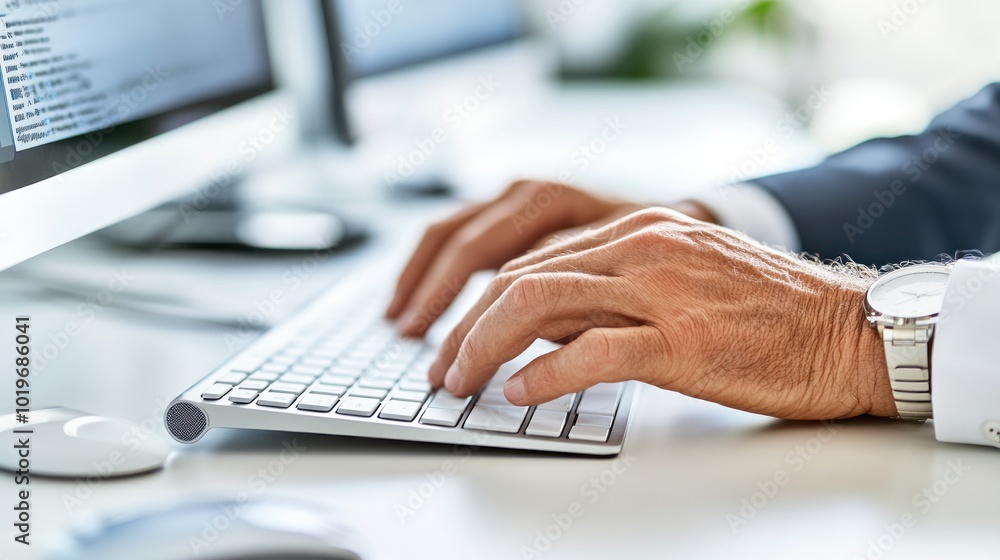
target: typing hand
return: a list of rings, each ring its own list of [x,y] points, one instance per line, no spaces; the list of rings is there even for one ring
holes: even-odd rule
[[[517,356],[539,337],[568,344],[531,362],[506,383],[505,396],[516,405],[533,405],[601,383],[633,379],[739,409],[790,419],[842,418],[861,414],[892,415],[894,411],[880,339],[865,323],[861,306],[869,280],[770,249],[730,230],[663,209],[645,209],[601,227],[549,245],[505,264],[483,297],[450,334],[429,373],[431,383],[462,397],[476,393],[504,362]],[[477,209],[500,215],[487,222],[497,229],[480,226],[461,236],[483,246],[481,251],[496,259],[510,255],[513,245],[487,251],[488,240],[500,234],[497,217],[508,218],[511,210]],[[536,226],[535,236],[553,228]],[[574,221],[566,220],[553,227],[565,227]]]

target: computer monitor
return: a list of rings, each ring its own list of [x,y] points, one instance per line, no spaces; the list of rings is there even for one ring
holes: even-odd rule
[[[12,0],[0,6],[0,75],[3,85],[3,106],[0,110],[0,270],[209,183],[214,172],[242,162],[240,150],[253,149],[247,142],[280,125],[290,106],[273,85],[262,3],[258,0],[208,2],[204,0],[34,0]]]
[[[334,65],[335,103],[338,113],[337,124],[341,139],[350,142],[356,131],[350,129],[351,102],[347,93],[353,83],[368,78],[444,59],[456,55],[516,41],[524,36],[524,28],[518,0],[431,0],[414,4],[399,0],[324,0],[325,17]]]

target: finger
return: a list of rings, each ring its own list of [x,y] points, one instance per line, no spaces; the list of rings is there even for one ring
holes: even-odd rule
[[[439,387],[443,385],[447,369],[453,362],[464,340],[481,316],[520,278],[527,274],[547,274],[551,273],[574,274],[585,269],[587,273],[581,276],[596,276],[609,275],[613,270],[614,262],[605,258],[597,248],[592,250],[557,257],[538,264],[498,275],[478,300],[467,312],[445,339],[435,360],[428,369],[428,379],[432,386]]]
[[[657,347],[659,335],[653,326],[636,326],[625,328],[598,328],[585,331],[575,340],[564,347],[536,358],[507,381],[504,388],[505,396],[512,404],[525,406],[543,403],[567,394],[578,392],[603,382],[617,382],[633,379],[649,379],[657,373],[656,354],[650,350]]]
[[[635,212],[646,208],[645,206],[634,204],[621,208],[621,209],[588,224],[578,227],[571,228],[556,232],[548,236],[544,237],[533,246],[532,250],[537,250],[545,248],[555,244],[560,243],[586,233],[592,230],[596,230],[602,228],[615,221]]]
[[[577,274],[531,274],[518,279],[479,319],[462,342],[456,357],[445,375],[445,385],[449,391],[458,396],[470,395],[479,390],[501,365],[518,356],[538,338],[559,339],[591,328],[637,324],[636,319],[621,311],[620,292],[605,279]]]
[[[447,241],[456,231],[478,215],[486,206],[486,202],[467,207],[451,217],[428,228],[422,238],[399,277],[394,295],[386,311],[386,317],[392,319],[397,318],[408,302],[417,286],[420,279],[426,272],[436,255]]]

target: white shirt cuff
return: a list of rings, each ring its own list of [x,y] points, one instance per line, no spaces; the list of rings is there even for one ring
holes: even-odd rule
[[[762,188],[751,184],[736,184],[722,187],[693,198],[715,215],[723,226],[742,232],[757,240],[772,246],[781,247],[793,252],[799,251],[801,246],[797,231],[787,211],[772,195]]]
[[[963,260],[957,263],[951,275],[945,294],[945,300],[935,330],[931,368],[932,376],[932,398],[936,438],[942,441],[986,445],[1000,445],[989,437],[991,422],[996,430],[1000,430],[1000,375],[996,320],[1000,315],[1000,262]]]

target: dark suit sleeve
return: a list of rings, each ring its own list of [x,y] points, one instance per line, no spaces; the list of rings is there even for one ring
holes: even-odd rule
[[[1000,250],[1000,83],[991,85],[934,119],[927,129],[919,135],[872,140],[832,156],[817,167],[751,180],[774,195],[790,214],[799,234],[803,250],[826,259],[847,255],[858,263],[879,265],[917,259],[932,259],[944,254],[954,256],[958,250],[979,250],[989,254]]]

